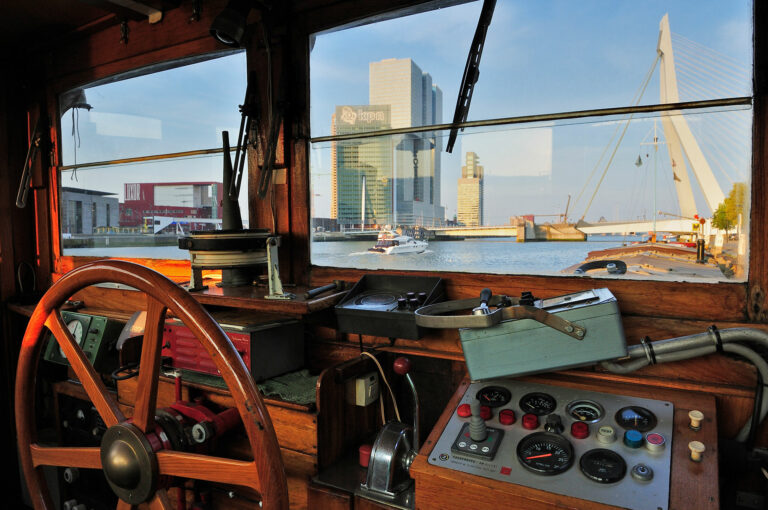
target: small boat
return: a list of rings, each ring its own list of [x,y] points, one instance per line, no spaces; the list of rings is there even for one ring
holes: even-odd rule
[[[383,230],[379,233],[375,246],[368,249],[368,251],[389,255],[394,254],[419,253],[426,251],[429,243],[425,240],[416,239],[408,235],[400,234],[393,230]]]

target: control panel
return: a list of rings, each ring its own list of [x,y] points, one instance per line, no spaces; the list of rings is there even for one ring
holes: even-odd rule
[[[68,311],[62,311],[61,316],[68,330],[83,351],[85,356],[91,363],[96,371],[110,373],[118,367],[118,353],[115,346],[117,339],[125,324],[124,322],[112,319],[107,317]],[[54,338],[50,336],[45,352],[44,359],[55,363],[69,365],[65,355]]]
[[[674,407],[670,402],[500,379],[471,384],[453,414],[428,459],[429,464],[470,474],[578,498],[635,510],[668,510]]]

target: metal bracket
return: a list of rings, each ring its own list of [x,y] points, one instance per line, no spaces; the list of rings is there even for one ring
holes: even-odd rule
[[[266,242],[267,248],[267,260],[268,274],[269,294],[265,296],[265,299],[286,300],[294,299],[296,295],[284,292],[279,273],[278,245],[279,237],[269,237]]]

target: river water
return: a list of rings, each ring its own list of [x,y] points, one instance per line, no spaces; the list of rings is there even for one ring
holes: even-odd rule
[[[431,241],[426,252],[419,254],[385,255],[366,251],[375,243],[368,241],[316,242],[311,244],[312,260],[313,265],[345,268],[446,271],[510,274],[559,274],[562,269],[584,261],[588,252],[619,246],[626,242],[641,240],[639,236],[591,236],[586,242],[539,242],[517,243],[515,238],[487,239],[470,239],[462,241]],[[174,246],[150,246],[144,247],[69,248],[65,250],[64,255],[144,258],[189,259],[189,253]]]
[[[450,271],[507,274],[559,274],[562,269],[582,262],[589,252],[619,246],[624,242],[640,240],[638,236],[598,236],[583,242],[539,242],[517,243],[515,238],[487,239],[475,239],[460,241],[431,241],[425,253],[413,254],[385,255],[367,251],[372,242],[321,242],[312,244],[312,262],[316,265],[365,269],[380,269]]]

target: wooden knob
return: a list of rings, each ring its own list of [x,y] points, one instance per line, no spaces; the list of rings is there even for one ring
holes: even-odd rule
[[[690,452],[690,456],[691,460],[697,462],[701,462],[702,458],[702,455],[706,449],[705,445],[698,441],[691,441],[688,445]]]
[[[704,415],[701,411],[697,410],[691,410],[688,414],[690,421],[689,427],[694,430],[699,430],[701,427],[701,423],[704,419]]]

